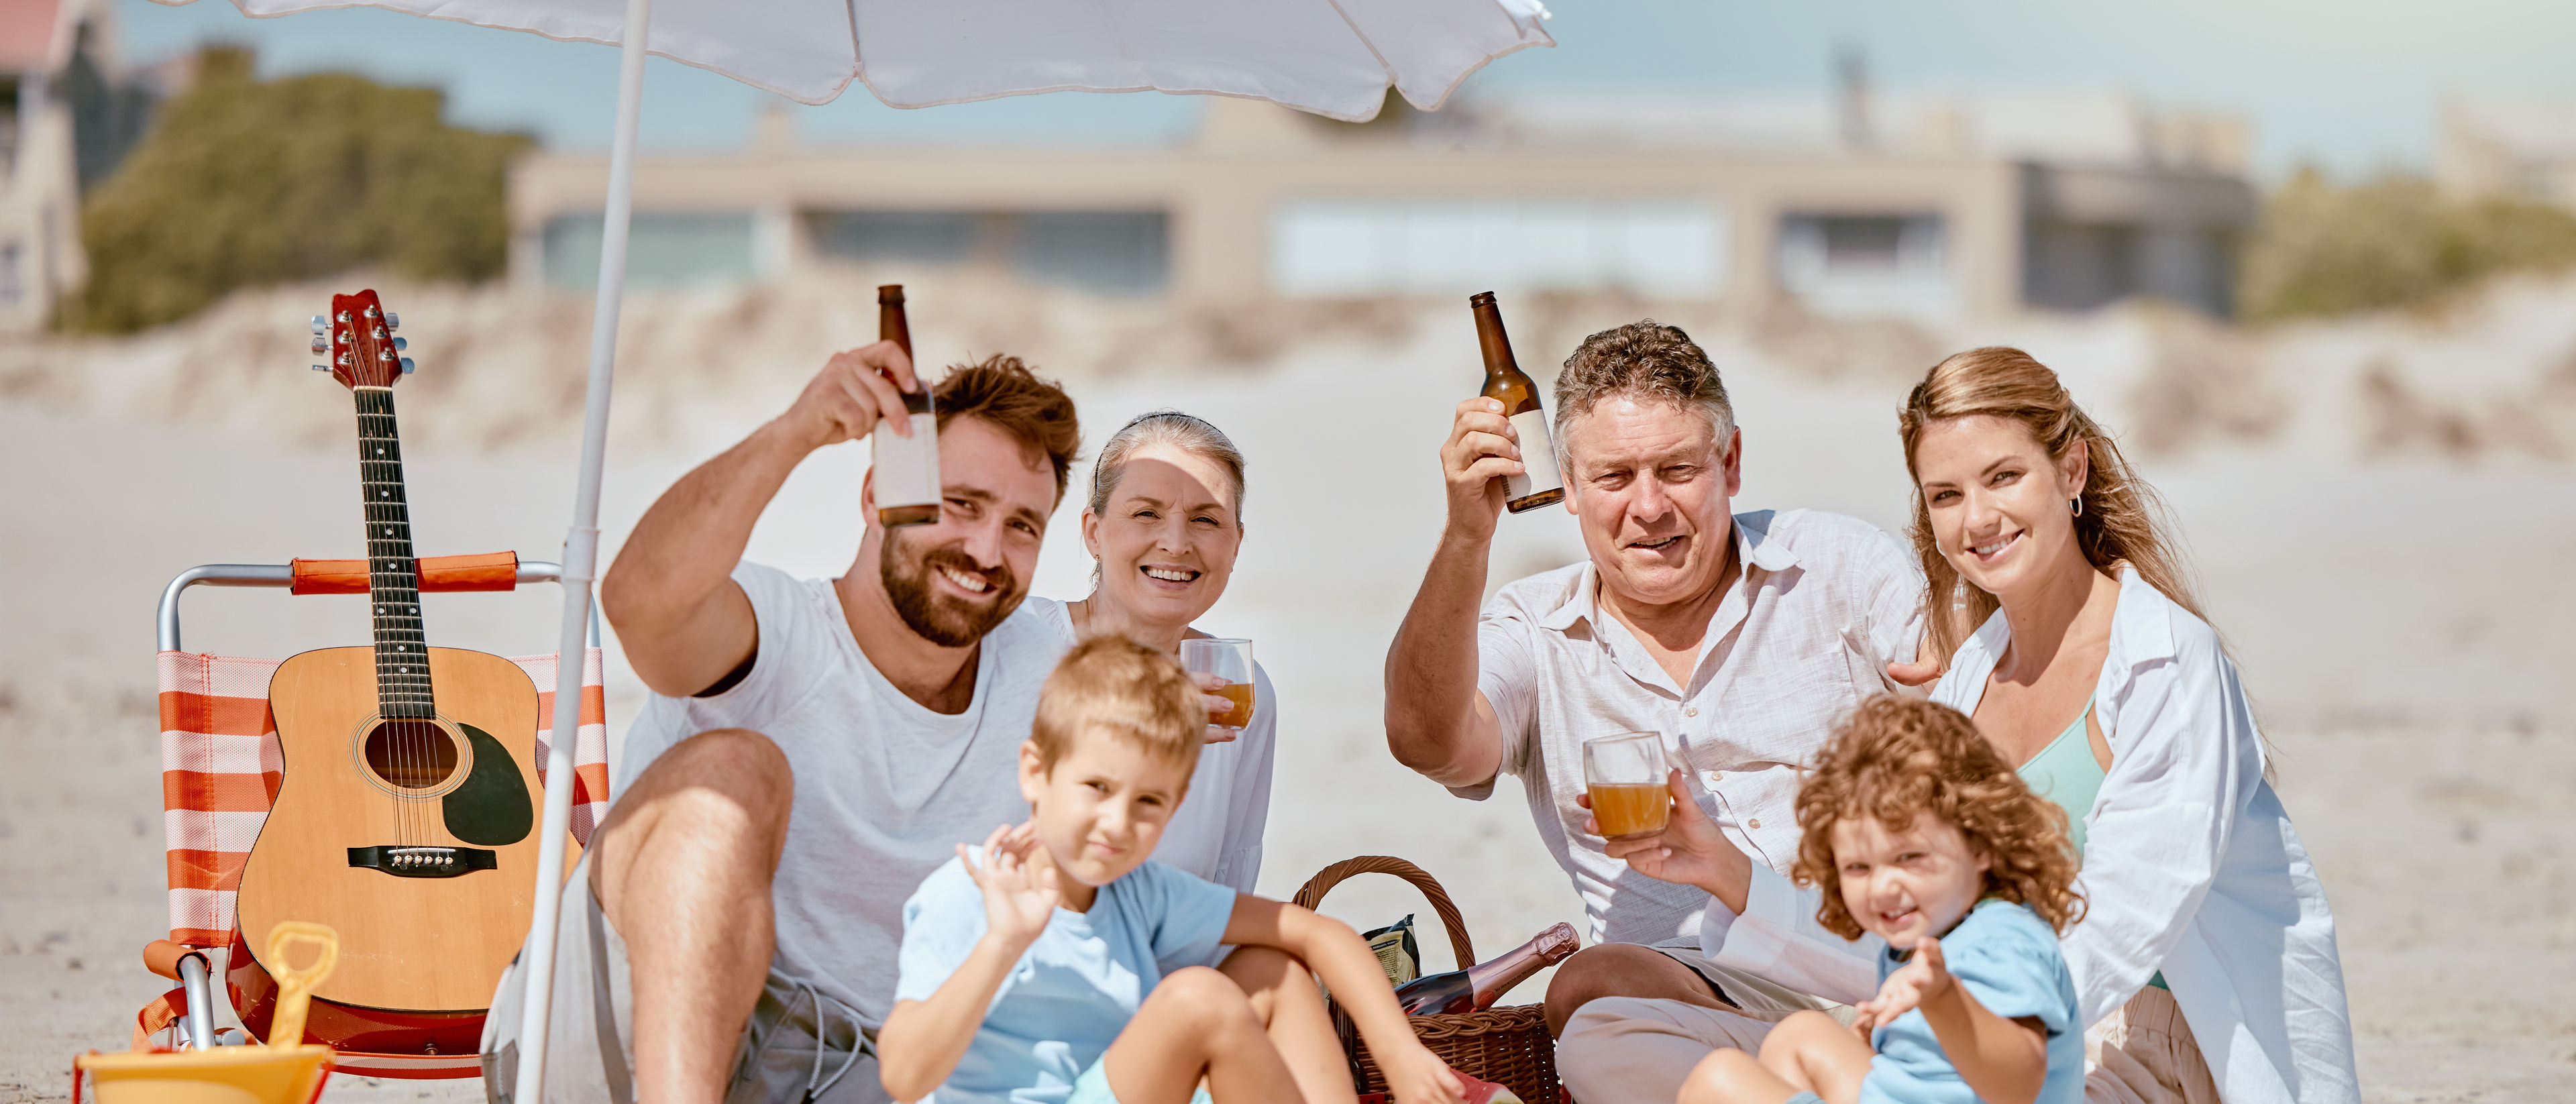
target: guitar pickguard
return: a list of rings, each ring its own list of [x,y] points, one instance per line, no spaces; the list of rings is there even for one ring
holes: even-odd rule
[[[457,725],[471,744],[473,767],[465,780],[441,799],[445,826],[459,841],[484,846],[507,846],[526,838],[535,826],[531,798],[518,768],[503,745],[481,729],[462,723]]]

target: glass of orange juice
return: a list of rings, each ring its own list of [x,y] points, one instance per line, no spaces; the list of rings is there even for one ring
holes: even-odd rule
[[[1582,744],[1584,773],[1594,817],[1605,839],[1620,839],[1659,833],[1665,828],[1671,807],[1667,783],[1668,762],[1660,734],[1653,732],[1631,732],[1589,739]]]
[[[1195,676],[1218,675],[1226,684],[1215,692],[1235,702],[1234,708],[1225,714],[1213,716],[1210,724],[1239,732],[1250,723],[1254,709],[1254,667],[1251,640],[1238,638],[1194,638],[1181,641],[1181,656],[1185,670]]]

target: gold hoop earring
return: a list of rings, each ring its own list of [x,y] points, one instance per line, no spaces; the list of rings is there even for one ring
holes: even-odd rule
[[[2071,515],[2079,517],[2084,513],[2082,501],[2080,497],[2070,498],[2070,505]]]

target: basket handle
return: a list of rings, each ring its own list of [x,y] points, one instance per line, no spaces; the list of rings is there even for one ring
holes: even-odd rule
[[[1392,875],[1410,883],[1424,895],[1442,922],[1461,970],[1469,969],[1477,963],[1462,915],[1436,879],[1409,861],[1390,856],[1359,856],[1336,863],[1318,872],[1294,895],[1293,904],[1313,910],[1331,888],[1354,875],[1372,873]]]

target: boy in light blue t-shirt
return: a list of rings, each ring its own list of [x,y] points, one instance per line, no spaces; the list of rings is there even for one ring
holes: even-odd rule
[[[895,1005],[876,1041],[884,1087],[896,1101],[947,1104],[1178,1104],[1202,1098],[1201,1080],[1223,1104],[1355,1104],[1354,1088],[1315,979],[1323,980],[1359,1029],[1399,1099],[1410,1104],[1460,1104],[1462,1082],[1413,1035],[1372,952],[1348,926],[1299,907],[1243,894],[1148,859],[1185,792],[1203,739],[1206,711],[1199,689],[1170,658],[1119,636],[1085,640],[1064,657],[1044,687],[1018,775],[1033,818],[996,829],[983,846],[933,871],[906,904]],[[1202,966],[1220,945],[1237,946],[1219,970]]]
[[[1863,703],[1822,754],[1796,799],[1802,839],[1794,874],[1800,884],[1831,883],[1817,920],[1848,939],[1876,933],[1886,941],[1879,995],[1859,1005],[1859,1023],[1847,1028],[1822,1012],[1800,1012],[1777,1025],[1763,1041],[1758,1059],[1739,1050],[1718,1050],[1693,1069],[1676,1104],[2077,1104],[2084,1098],[2083,1023],[2057,939],[2083,911],[2062,808],[2034,794],[1960,712],[1926,701],[1887,695]]]

